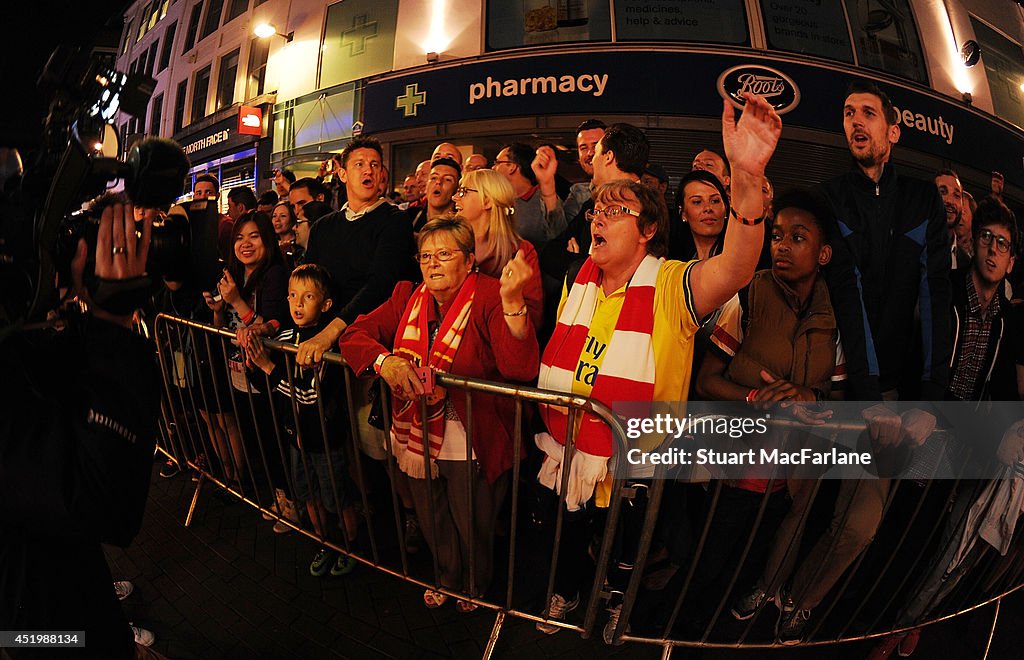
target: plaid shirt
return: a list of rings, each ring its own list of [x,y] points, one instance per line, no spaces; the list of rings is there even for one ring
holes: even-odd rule
[[[987,352],[992,326],[992,321],[1000,312],[1000,297],[997,292],[993,297],[987,309],[982,311],[979,297],[974,285],[973,278],[969,274],[966,279],[967,297],[967,316],[962,326],[959,353],[952,375],[950,391],[956,399],[963,401],[973,400],[977,398],[976,394],[978,387],[985,356]]]

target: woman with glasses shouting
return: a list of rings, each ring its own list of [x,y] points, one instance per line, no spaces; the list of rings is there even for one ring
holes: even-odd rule
[[[473,436],[469,438],[463,421],[468,419],[467,397],[461,392],[451,396],[434,382],[434,372],[508,382],[527,383],[538,375],[539,350],[524,292],[535,271],[519,252],[505,264],[498,279],[475,270],[476,239],[470,225],[457,217],[430,220],[419,233],[416,258],[424,283],[399,282],[388,302],[350,325],[340,339],[341,351],[356,373],[374,370],[390,385],[395,402],[392,430],[393,450],[400,470],[408,475],[418,520],[438,568],[437,583],[447,591],[473,598],[484,595],[492,576],[494,534],[498,512],[509,487],[515,437],[513,400],[475,392],[471,396]],[[450,596],[431,589],[424,593],[425,606],[439,608]],[[456,605],[462,613],[478,607],[466,599]]]
[[[616,179],[594,190],[594,209],[588,214],[592,241],[590,254],[561,296],[556,327],[543,355],[538,386],[542,388],[594,398],[609,407],[624,401],[687,401],[695,334],[703,317],[723,304],[752,279],[764,239],[762,185],[766,165],[776,146],[783,125],[777,113],[762,97],[744,93],[745,106],[738,123],[730,101],[724,101],[722,132],[727,157],[732,164],[732,217],[721,253],[705,260],[683,262],[664,259],[668,251],[668,215],[663,196],[639,183]],[[534,438],[545,457],[537,480],[552,490],[561,490],[563,469],[569,469],[565,502],[569,514],[563,527],[554,588],[538,630],[552,634],[569,611],[579,604],[587,573],[588,511],[608,505],[608,489],[601,489],[614,448],[610,427],[589,413],[574,418],[576,451],[566,451],[570,417],[566,408],[541,405],[541,417],[547,430]],[[612,599],[608,630],[615,631],[622,602]],[[613,588],[624,588],[624,581],[612,575]],[[601,142],[594,163],[604,163]],[[645,438],[630,446],[643,449]]]
[[[527,265],[531,268],[532,274],[524,289],[524,295],[531,321],[537,329],[541,327],[543,311],[543,293],[537,252],[531,243],[520,236],[515,229],[515,193],[507,178],[493,170],[481,169],[466,173],[454,195],[455,212],[472,227],[475,238],[476,267],[480,272],[499,279],[505,266],[520,252]]]

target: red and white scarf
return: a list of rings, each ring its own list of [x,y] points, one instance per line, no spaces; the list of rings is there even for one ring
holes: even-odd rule
[[[434,299],[424,284],[420,286],[409,300],[399,327],[400,331],[396,339],[394,353],[421,366],[428,366],[439,372],[449,372],[468,323],[476,289],[477,273],[471,273],[464,282],[450,308],[442,320],[433,344],[430,344],[428,322],[435,317]],[[422,402],[417,398],[396,406],[392,430],[396,445],[394,452],[401,470],[413,478],[424,478],[424,429],[429,443],[432,469],[432,476],[436,476],[436,466],[433,461],[440,451],[444,438],[445,414],[445,398],[428,405],[426,423],[424,424]]]
[[[623,304],[590,396],[609,406],[618,401],[649,401],[654,398],[655,360],[652,338],[654,319],[655,284],[663,261],[648,254],[640,264],[627,285]],[[563,392],[572,392],[578,364],[598,302],[600,269],[588,258],[581,268],[569,292],[554,332],[542,356],[538,387]],[[611,432],[606,424],[593,415],[583,414],[575,439],[577,448],[587,454],[610,457],[613,450]],[[550,434],[561,444],[565,444],[568,415],[565,408],[541,405],[541,413]]]

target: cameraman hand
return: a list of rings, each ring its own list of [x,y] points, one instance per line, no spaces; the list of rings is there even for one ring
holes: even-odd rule
[[[119,281],[128,280],[144,276],[151,238],[152,222],[151,217],[144,218],[141,237],[137,237],[133,205],[117,203],[104,209],[100,219],[95,256],[95,275],[102,280]],[[71,264],[73,283],[78,294],[89,302],[94,316],[130,329],[132,314],[115,315],[97,306],[90,300],[83,284],[88,248],[86,241],[81,239]]]

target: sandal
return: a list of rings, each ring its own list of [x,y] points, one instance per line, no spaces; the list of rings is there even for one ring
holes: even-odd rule
[[[456,604],[456,608],[459,613],[465,614],[470,613],[474,611],[480,607],[476,604],[469,601],[459,600]]]
[[[426,590],[423,596],[423,600],[426,607],[430,609],[435,609],[440,607],[449,599],[448,595],[438,592],[430,590]]]

